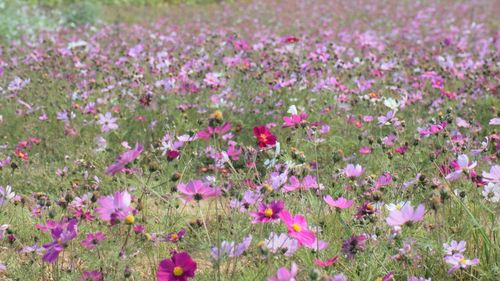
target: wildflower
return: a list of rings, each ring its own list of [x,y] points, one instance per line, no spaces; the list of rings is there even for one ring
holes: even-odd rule
[[[207,198],[216,197],[221,194],[221,190],[218,188],[213,188],[199,180],[193,180],[187,184],[181,183],[177,184],[177,190],[182,193],[181,198],[185,203],[190,202],[194,199],[196,201],[200,201]]]
[[[243,239],[241,243],[236,244],[234,241],[230,242],[227,241],[223,241],[219,247],[212,247],[211,252],[212,257],[216,260],[219,260],[226,256],[231,257],[236,257],[240,256],[248,249],[250,245],[252,240],[252,236],[250,235]]]
[[[12,193],[12,189],[10,185],[5,186],[5,190],[1,185],[0,188],[0,206],[2,206],[6,204],[16,196],[16,195],[13,191]]]
[[[484,188],[482,192],[483,197],[487,200],[491,202],[496,203],[500,202],[500,183],[496,183],[490,182]]]
[[[482,174],[483,180],[486,182],[496,183],[500,183],[500,165],[495,165],[491,167],[489,172],[483,171]]]
[[[443,246],[446,255],[462,254],[466,249],[466,241],[461,240],[463,241],[458,242],[454,240],[453,240],[448,244],[449,243],[444,243]]]
[[[5,238],[5,233],[6,233],[9,227],[9,225],[7,224],[2,224],[4,225],[0,225],[0,241],[3,240],[4,236]]]
[[[360,219],[362,219],[368,216],[370,216],[378,212],[378,210],[373,203],[369,202],[364,202],[363,205],[359,206],[355,215],[355,218],[359,220]]]
[[[164,241],[167,241],[175,243],[176,242],[180,241],[183,237],[186,231],[183,227],[182,229],[181,229],[177,232],[172,232],[166,235],[164,239]]]
[[[305,245],[312,246],[316,239],[314,232],[308,229],[307,221],[305,220],[304,216],[300,215],[295,215],[293,218],[287,210],[283,210],[280,214],[280,218],[286,225],[288,229],[288,235],[298,240],[299,245]]]
[[[80,281],[99,281],[103,280],[103,276],[101,272],[97,271],[86,271],[85,273],[84,271],[80,278]]]
[[[110,221],[114,223],[118,220],[124,220],[132,213],[133,209],[130,205],[131,203],[131,195],[126,191],[122,192],[117,192],[113,195],[102,197],[97,200],[97,203],[100,207],[95,209],[95,210],[103,221]]]
[[[270,131],[266,126],[258,126],[253,128],[253,131],[256,138],[257,138],[259,147],[264,148],[264,147],[273,146],[275,145],[277,140],[276,138]]]
[[[453,172],[447,175],[446,178],[448,180],[456,180],[460,178],[460,177],[463,173],[467,173],[473,169],[477,164],[477,162],[470,163],[469,159],[467,155],[459,155],[456,162],[456,170]]]
[[[331,258],[324,261],[318,259],[314,259],[314,262],[317,266],[322,267],[328,267],[336,263],[338,259],[338,256],[335,256]]]
[[[111,112],[107,112],[103,115],[104,114],[99,114],[99,119],[97,122],[101,127],[101,131],[105,133],[118,128],[118,125],[116,124],[117,118],[113,117]]]
[[[117,158],[114,164],[110,165],[106,170],[106,174],[110,175],[114,175],[117,173],[122,172],[125,168],[125,166],[139,157],[139,156],[142,152],[144,147],[140,144],[136,144],[135,148],[127,151],[119,156]]]
[[[431,281],[431,278],[425,279],[427,278],[421,277],[409,276],[411,277],[408,277],[407,281]]]
[[[299,247],[298,240],[294,239],[283,233],[277,236],[274,232],[271,232],[268,239],[264,241],[266,249],[270,251],[271,253],[275,254],[279,252],[283,253],[286,256],[292,256],[296,251]]]
[[[250,214],[255,219],[251,222],[253,223],[265,223],[274,220],[278,219],[281,211],[284,209],[284,202],[280,200],[281,201],[274,201],[269,204],[260,204],[258,211]]]
[[[284,193],[285,192],[290,192],[298,189],[305,190],[312,189],[310,188],[315,189],[319,188],[318,184],[316,180],[316,177],[309,175],[308,175],[303,178],[301,182],[297,177],[293,176],[289,179],[290,183],[283,186]]]
[[[339,274],[334,275],[329,279],[327,280],[330,281],[348,281],[348,279],[343,273],[339,273]]]
[[[345,209],[351,207],[353,204],[353,200],[349,200],[345,198],[341,197],[340,197],[335,200],[329,195],[327,195],[323,197],[323,200],[329,205],[334,208],[339,209]]]
[[[270,277],[269,276],[268,281],[296,281],[296,277],[298,270],[298,268],[295,262],[292,262],[290,270],[284,267],[279,268],[276,273],[276,276]]]
[[[367,236],[363,234],[359,235],[355,235],[348,239],[343,241],[342,247],[342,251],[346,256],[347,254],[347,258],[352,259],[359,251],[363,251],[365,248],[365,240],[367,240]]]
[[[344,170],[345,177],[352,178],[361,176],[364,172],[364,168],[360,165],[358,164],[355,166],[351,164],[348,164]]]
[[[54,241],[43,245],[46,251],[43,257],[43,261],[50,263],[55,262],[57,258],[67,245],[68,242],[74,239],[77,235],[77,219],[72,219],[68,220],[64,219],[57,223],[51,230],[51,234]]]
[[[475,258],[472,260],[467,259],[461,254],[457,254],[459,253],[453,255],[444,257],[444,261],[452,267],[448,270],[448,274],[450,274],[462,268],[464,269],[468,267],[469,266],[474,266],[479,264],[479,259]]]
[[[173,251],[171,259],[165,259],[160,262],[158,271],[157,276],[158,281],[185,281],[195,276],[195,272],[197,268],[197,262],[193,261],[191,257],[188,253],[184,252],[177,253]]]
[[[94,249],[98,244],[106,239],[106,235],[102,232],[96,232],[94,233],[89,233],[87,234],[85,239],[81,241],[81,245],[85,248],[89,250]]]
[[[294,127],[299,125],[305,121],[308,117],[308,114],[304,112],[299,113],[301,114],[293,114],[290,116],[284,116],[283,119],[284,123],[283,128]]]
[[[229,123],[224,123],[223,125],[216,127],[214,127],[208,126],[207,129],[202,130],[197,133],[197,136],[198,138],[207,140],[211,138],[212,136],[217,135],[221,136],[223,135],[231,129],[231,124]]]
[[[421,204],[414,210],[413,206],[408,203],[403,206],[400,211],[397,209],[390,212],[388,218],[387,216],[386,222],[391,226],[400,226],[408,223],[415,222],[423,220],[425,212],[425,208],[423,204]]]

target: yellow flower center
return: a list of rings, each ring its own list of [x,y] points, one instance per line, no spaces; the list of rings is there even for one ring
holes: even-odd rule
[[[213,119],[214,118],[219,120],[223,118],[223,113],[221,111],[217,110],[213,113],[212,117],[213,115]]]
[[[272,192],[273,190],[272,186],[271,186],[268,184],[263,184],[263,186],[268,192]]]
[[[301,230],[301,226],[299,224],[295,223],[292,225],[292,229],[296,232],[300,232]]]
[[[380,277],[379,277],[374,280],[376,281],[380,281],[384,280]]]
[[[273,210],[270,208],[266,208],[264,211],[264,215],[269,218],[273,216]]]
[[[178,239],[178,235],[176,233],[172,233],[174,234],[171,234],[171,239],[173,240],[177,240]]]
[[[179,277],[183,275],[184,271],[180,266],[175,266],[177,267],[174,267],[173,271],[173,275],[177,277]]]
[[[464,258],[460,258],[459,261],[459,263],[464,264],[466,264],[466,259]]]
[[[267,142],[267,138],[266,134],[260,134],[260,138],[263,142]]]
[[[128,224],[133,224],[135,220],[135,217],[131,214],[127,215],[125,218],[125,222]]]

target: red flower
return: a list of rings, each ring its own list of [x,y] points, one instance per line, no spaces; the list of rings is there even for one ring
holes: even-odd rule
[[[258,126],[253,128],[253,130],[254,134],[258,141],[258,145],[262,148],[268,146],[272,146],[276,144],[276,138],[270,131],[267,127],[263,126]]]

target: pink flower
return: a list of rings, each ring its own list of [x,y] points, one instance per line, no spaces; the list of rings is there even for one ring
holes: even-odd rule
[[[99,198],[97,201],[99,208],[94,209],[100,216],[101,220],[106,221],[116,222],[118,220],[124,220],[134,209],[130,207],[131,201],[131,195],[126,191],[122,192],[116,192],[113,196],[111,195]]]
[[[281,219],[286,225],[288,229],[288,235],[293,238],[298,239],[299,245],[305,245],[312,246],[316,240],[315,233],[308,229],[308,225],[306,220],[305,220],[304,216],[300,215],[296,215],[292,218],[291,214],[285,209],[280,214]]]
[[[106,239],[106,235],[102,232],[97,232],[93,233],[88,233],[85,239],[81,241],[81,245],[85,248],[89,250],[94,249],[98,244]]]
[[[338,256],[335,256],[331,258],[324,261],[318,259],[314,259],[314,262],[317,266],[322,267],[328,267],[336,263],[338,259]]]
[[[306,175],[303,179],[301,183],[298,178],[294,176],[290,177],[289,182],[291,183],[289,184],[285,184],[283,188],[284,192],[290,192],[298,189],[305,190],[311,189],[316,189],[318,188],[318,184],[316,180],[316,177],[310,175]]]
[[[371,154],[372,152],[372,151],[371,147],[365,146],[361,147],[360,146],[359,153],[362,154]]]
[[[265,223],[274,220],[278,219],[281,212],[284,208],[284,202],[280,200],[278,201],[274,201],[269,204],[261,204],[259,207],[258,212],[251,213],[250,216],[254,217],[253,224],[260,223]]]
[[[279,268],[277,271],[276,276],[270,277],[269,276],[268,281],[296,281],[295,277],[296,277],[298,270],[296,263],[292,262],[290,271],[284,267]]]
[[[418,205],[415,211],[412,205],[408,203],[403,206],[400,211],[398,208],[390,212],[388,218],[387,216],[386,222],[391,226],[400,226],[408,223],[415,222],[423,220],[425,213],[425,208],[423,204]]]
[[[217,188],[213,188],[199,180],[193,180],[187,184],[181,183],[177,185],[177,190],[182,193],[180,196],[185,203],[190,202],[194,199],[196,201],[200,201],[207,198],[216,197],[221,194],[221,190]]]
[[[263,148],[269,146],[274,146],[276,143],[277,139],[266,126],[258,126],[253,128],[253,132],[255,137],[257,138],[259,147]]]
[[[344,170],[344,172],[345,176],[350,178],[357,177],[361,176],[364,172],[364,168],[360,165],[358,163],[355,167],[353,164],[348,164]]]
[[[115,162],[106,169],[106,174],[110,175],[114,175],[117,173],[122,172],[125,168],[125,166],[139,157],[143,150],[143,145],[139,144],[136,144],[135,148],[128,151],[122,154],[118,157],[117,158]]]
[[[353,200],[349,200],[345,198],[341,197],[340,197],[335,200],[329,195],[325,195],[323,199],[329,205],[334,208],[343,209],[345,209],[351,207],[353,204]]]
[[[221,136],[228,132],[231,128],[232,127],[230,123],[225,123],[222,125],[217,127],[213,127],[209,126],[205,129],[200,131],[197,133],[197,137],[201,139],[209,140],[213,135],[217,135]]]
[[[173,252],[171,259],[165,259],[160,262],[158,271],[157,272],[157,281],[185,281],[195,276],[195,272],[197,268],[197,262],[193,261],[191,257],[188,253],[184,252],[176,253],[178,252]]]
[[[474,169],[474,168],[477,164],[477,162],[470,162],[468,156],[464,154],[463,155],[459,155],[456,162],[456,170],[446,176],[446,179],[451,181],[459,179],[463,173],[467,173],[472,170]]]
[[[486,182],[496,183],[500,183],[500,165],[495,165],[491,167],[489,172],[485,172],[485,171],[482,172],[483,180]]]
[[[297,126],[304,122],[308,117],[308,114],[304,112],[303,112],[299,114],[293,114],[290,116],[284,116],[283,119],[284,123],[283,128],[285,128]]]

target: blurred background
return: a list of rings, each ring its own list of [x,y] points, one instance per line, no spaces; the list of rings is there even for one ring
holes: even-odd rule
[[[27,37],[34,36],[37,32],[45,30],[52,30],[62,27],[75,27],[88,24],[93,24],[103,21],[107,22],[138,21],[151,17],[151,13],[160,13],[171,8],[186,5],[200,5],[215,4],[221,2],[232,2],[227,0],[0,0],[0,44],[23,37]]]

